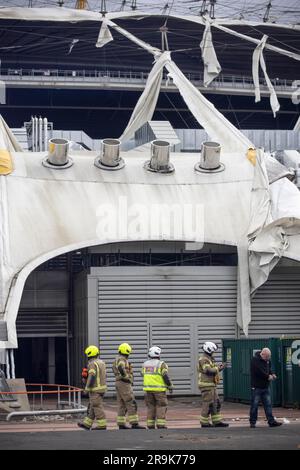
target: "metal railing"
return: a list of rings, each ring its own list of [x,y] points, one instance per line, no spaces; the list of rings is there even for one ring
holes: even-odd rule
[[[2,68],[0,71],[0,77],[8,81],[27,79],[47,81],[54,79],[77,82],[79,81],[88,83],[95,82],[103,83],[138,84],[140,85],[145,84],[148,77],[148,73],[135,71],[90,70],[74,70],[46,69]],[[208,89],[229,87],[243,89],[254,89],[253,78],[248,76],[239,76],[220,74],[210,85]],[[293,80],[274,78],[270,80],[277,91],[290,91],[293,87]],[[192,82],[199,87],[203,87],[203,73],[186,73],[187,78]],[[172,81],[164,73],[163,81],[164,86],[172,86]],[[267,87],[266,81],[260,77],[259,82],[262,87]]]
[[[51,415],[76,414],[80,414],[87,411],[87,407],[81,404],[81,395],[82,389],[68,385],[52,384],[43,384],[39,383],[35,384],[28,383],[25,388],[39,388],[39,390],[34,390],[1,392],[2,395],[9,395],[14,397],[20,395],[27,395],[31,401],[30,405],[31,409],[30,411],[13,411],[6,416],[6,420],[8,421],[13,417],[28,416]],[[65,396],[67,396],[67,400],[61,399]],[[56,400],[52,401],[55,396]],[[52,390],[48,390],[49,387]]]

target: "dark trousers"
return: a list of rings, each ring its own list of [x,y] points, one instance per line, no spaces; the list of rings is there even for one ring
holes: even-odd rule
[[[260,401],[262,402],[267,420],[269,424],[273,424],[275,420],[272,413],[272,405],[270,392],[269,388],[264,389],[256,388],[252,388],[251,391],[251,396],[250,419],[250,423],[255,424],[257,420],[258,412],[258,408]]]

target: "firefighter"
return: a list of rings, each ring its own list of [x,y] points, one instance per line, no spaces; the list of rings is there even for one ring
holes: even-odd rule
[[[139,418],[137,412],[137,404],[134,395],[132,386],[133,384],[133,370],[132,366],[128,360],[128,358],[132,351],[131,346],[127,343],[122,343],[118,349],[119,354],[113,364],[113,370],[116,382],[115,383],[118,406],[118,410],[117,423],[120,429],[129,429],[126,425],[126,412],[128,415],[128,419],[132,429],[143,429],[145,428],[139,425]]]
[[[201,427],[226,427],[229,425],[223,422],[220,412],[221,407],[219,397],[218,398],[217,386],[220,380],[220,372],[225,368],[225,364],[217,365],[213,356],[218,349],[216,344],[212,342],[205,342],[203,346],[204,354],[200,357],[198,366],[199,378],[198,384],[202,397],[202,407],[200,419]],[[208,417],[211,415],[212,425],[210,422]]]
[[[96,427],[92,428],[95,430],[105,430],[107,425],[105,413],[103,407],[103,397],[107,388],[106,383],[106,367],[104,362],[99,359],[99,350],[97,346],[91,345],[85,349],[85,353],[88,359],[86,384],[84,389],[89,395],[89,404],[86,418],[82,421],[78,423],[79,427],[89,430],[91,429],[94,421],[96,418]]]
[[[142,370],[143,380],[144,385],[143,389],[145,393],[145,401],[147,408],[147,429],[155,429],[155,424],[159,430],[166,428],[166,415],[168,402],[167,397],[167,388],[172,394],[173,388],[172,383],[168,375],[168,366],[164,361],[160,360],[161,352],[161,348],[153,345],[149,350],[148,355],[149,359],[144,362]]]

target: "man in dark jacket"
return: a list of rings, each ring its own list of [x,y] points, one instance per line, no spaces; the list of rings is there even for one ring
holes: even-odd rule
[[[255,429],[257,419],[259,402],[262,402],[268,423],[270,427],[280,426],[282,423],[276,421],[272,413],[272,406],[269,386],[271,382],[277,378],[275,374],[272,372],[271,363],[271,351],[267,347],[257,352],[251,361],[251,397],[250,420],[250,427]]]

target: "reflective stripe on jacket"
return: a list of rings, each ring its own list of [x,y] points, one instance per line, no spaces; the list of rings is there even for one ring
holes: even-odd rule
[[[86,385],[85,390],[89,392],[99,392],[103,393],[107,390],[106,381],[106,368],[105,364],[101,359],[94,359],[89,360],[88,365],[88,376]]]
[[[157,359],[150,359],[145,361],[143,365],[142,372],[143,377],[144,381],[143,380],[144,385],[143,390],[147,392],[164,392],[167,390],[167,386],[164,380],[164,376],[168,371],[168,367],[166,363]]]
[[[219,368],[213,359],[209,355],[205,354],[200,357],[198,367],[198,384],[199,388],[215,388],[220,381]]]

